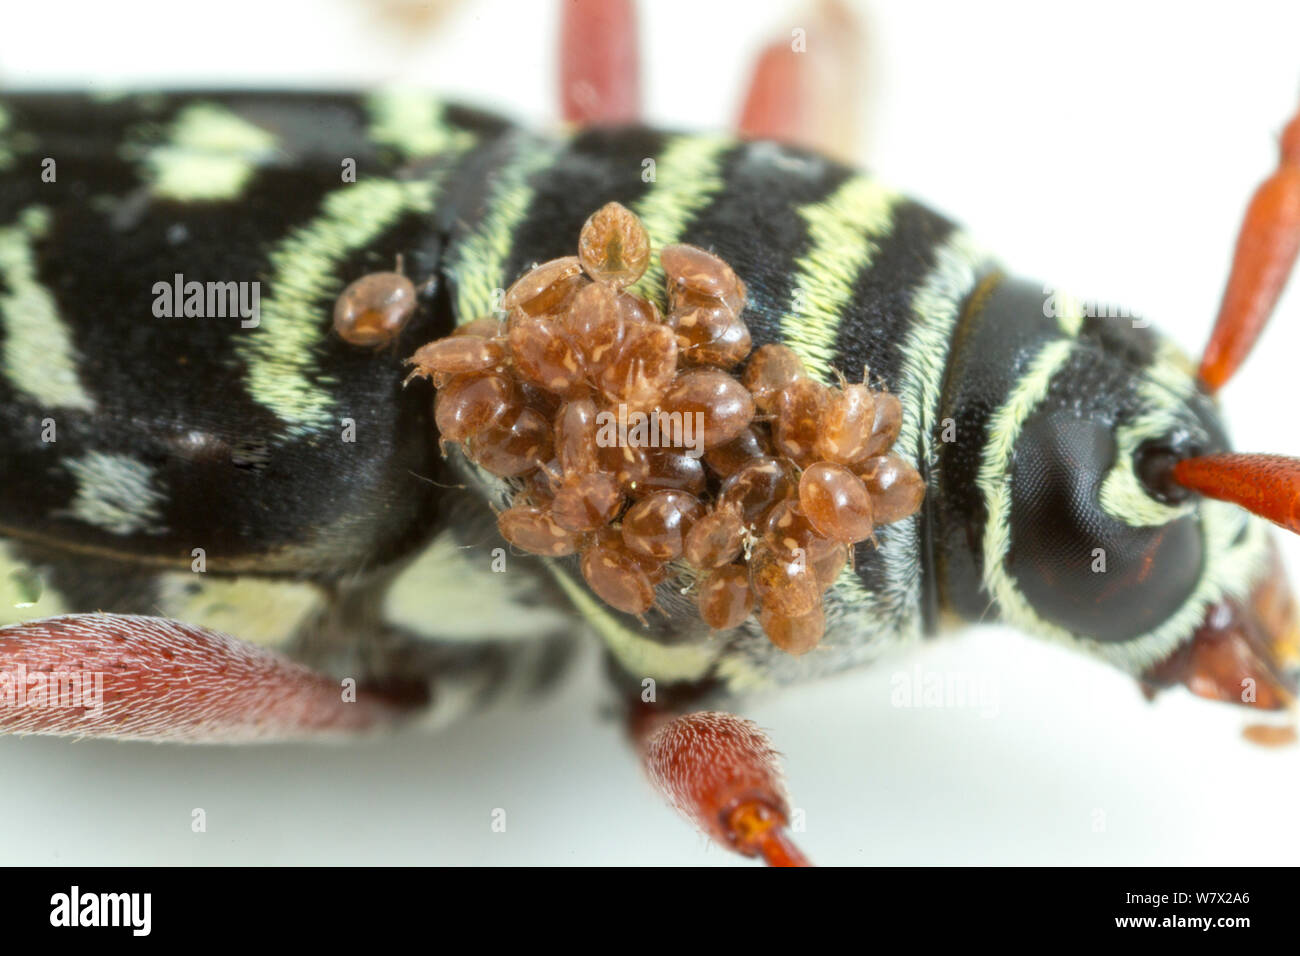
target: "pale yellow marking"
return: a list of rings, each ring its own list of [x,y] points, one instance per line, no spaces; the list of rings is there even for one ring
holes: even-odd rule
[[[0,296],[0,321],[4,328],[3,362],[6,381],[42,409],[64,408],[85,411],[93,410],[95,403],[80,381],[78,370],[80,361],[68,329],[60,318],[57,305],[49,290],[39,281],[34,245],[48,230],[49,214],[43,207],[30,207],[22,213],[16,225],[0,228],[0,273],[5,291]]]
[[[165,496],[153,486],[154,470],[144,463],[126,455],[92,451],[79,458],[63,460],[63,467],[77,479],[77,490],[68,513],[72,517],[114,534],[159,533]]]
[[[60,593],[46,582],[40,570],[19,559],[10,543],[0,539],[0,626],[65,614],[72,611]]]
[[[1131,526],[1153,526],[1167,523],[1195,511],[1195,504],[1190,501],[1174,507],[1157,501],[1147,493],[1134,471],[1134,459],[1137,449],[1146,441],[1164,437],[1187,420],[1181,412],[1196,389],[1195,368],[1183,352],[1169,340],[1162,338],[1159,342],[1152,363],[1145,369],[1138,393],[1145,411],[1136,419],[1116,431],[1117,453],[1116,462],[1104,479],[1099,492],[1099,500],[1104,511],[1112,517]]]
[[[184,108],[173,123],[167,142],[147,148],[144,156],[153,195],[163,199],[179,201],[221,201],[238,199],[258,166],[274,155],[276,143],[274,135],[240,117],[223,106],[209,102],[198,102]]]
[[[322,593],[315,585],[301,581],[246,577],[227,578],[191,572],[166,572],[158,577],[158,614],[190,624],[204,627],[267,647],[283,647],[296,635],[302,625],[324,605]]]
[[[675,136],[655,159],[655,181],[645,195],[633,205],[633,210],[641,219],[653,244],[651,264],[640,280],[630,290],[654,302],[662,311],[666,306],[665,278],[657,255],[664,246],[680,242],[697,215],[725,186],[722,174],[722,159],[735,142],[730,137],[691,135]]]
[[[454,126],[448,122],[445,107],[438,98],[424,92],[397,89],[378,92],[370,97],[367,104],[371,117],[368,135],[375,142],[397,149],[409,160],[447,154],[460,154],[473,145],[476,136],[471,132]]]
[[[988,436],[976,482],[986,500],[988,514],[983,546],[985,585],[1008,617],[1034,614],[1003,566],[1010,544],[1011,474],[1014,448],[1024,423],[1037,405],[1046,395],[1053,379],[1066,364],[1074,348],[1073,339],[1056,339],[1041,348],[1012,390],[1004,404],[990,417],[986,430]]]
[[[543,605],[523,606],[522,601],[527,600],[531,577],[510,570],[514,556],[506,555],[506,571],[493,572],[493,548],[478,547],[471,549],[459,547],[449,533],[436,538],[391,584],[384,599],[384,620],[420,635],[439,640],[532,639],[573,625],[572,616]]]
[[[520,143],[515,154],[496,175],[487,214],[476,230],[458,246],[456,271],[459,279],[457,299],[459,321],[464,323],[487,314],[499,306],[497,290],[504,290],[516,277],[506,277],[505,271],[515,232],[527,215],[536,191],[529,182],[535,174],[547,168],[567,142],[543,144],[532,140]]]
[[[332,376],[322,370],[319,350],[331,327],[333,302],[343,288],[336,271],[344,259],[374,240],[406,213],[432,211],[436,186],[432,182],[373,179],[344,186],[325,197],[320,215],[282,240],[268,256],[273,269],[269,293],[261,297],[259,326],[235,334],[236,348],[245,365],[245,381],[252,397],[286,423],[291,433],[302,434],[332,425]]]
[[[590,625],[596,630],[614,656],[629,674],[640,677],[649,677],[659,681],[685,681],[696,680],[705,677],[723,649],[723,644],[699,644],[665,645],[635,633],[611,614],[606,606],[562,570],[547,562],[554,577]]]
[[[831,367],[837,356],[836,340],[846,310],[851,305],[855,281],[871,263],[881,239],[888,237],[892,224],[894,207],[901,197],[871,177],[858,175],[848,180],[825,200],[803,206],[798,212],[808,225],[810,249],[796,261],[792,311],[782,320],[782,340],[802,358],[812,373],[826,381],[832,380]],[[850,374],[862,370],[840,370]]]
[[[1051,293],[1050,303],[1057,319],[1058,327],[1067,338],[1076,338],[1081,330],[1085,317],[1085,311],[1081,299],[1067,292],[1055,291]]]
[[[924,474],[936,465],[934,438],[943,382],[951,350],[951,338],[966,299],[992,264],[986,253],[966,233],[956,232],[934,250],[935,263],[911,296],[912,317],[894,389],[902,407],[903,421],[893,450],[913,461]],[[898,621],[899,634],[907,640],[921,637],[920,601],[921,571],[920,514],[878,530],[881,551],[889,593],[876,596],[877,601],[893,600],[887,615]],[[858,575],[849,575],[848,592],[859,602],[867,592]],[[926,493],[935,493],[934,483]]]

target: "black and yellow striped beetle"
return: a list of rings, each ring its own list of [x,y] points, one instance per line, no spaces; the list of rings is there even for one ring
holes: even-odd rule
[[[438,721],[514,686],[543,686],[564,661],[580,621],[601,636],[651,775],[682,811],[722,844],[781,863],[800,859],[781,831],[788,811],[769,744],[750,724],[707,708],[743,694],[843,671],[935,630],[945,611],[973,620],[991,616],[1105,658],[1155,687],[1183,681],[1204,695],[1276,708],[1291,702],[1295,641],[1289,598],[1275,571],[1264,524],[1221,496],[1286,523],[1291,464],[1230,456],[1212,394],[1248,348],[1294,258],[1300,123],[1287,128],[1283,165],[1251,212],[1213,350],[1200,372],[1154,331],[1013,279],[951,222],[862,173],[780,140],[799,136],[799,107],[770,94],[788,62],[765,56],[740,138],[674,134],[628,124],[630,59],[569,63],[590,72],[566,112],[587,124],[563,135],[537,134],[425,95],[203,93],[92,97],[38,94],[0,99],[0,311],[4,368],[0,389],[0,552],[14,620],[0,634],[5,730],[205,741],[261,739],[376,727],[429,711]],[[879,531],[828,595],[827,634],[817,652],[794,659],[749,626],[711,636],[669,585],[645,623],[601,607],[568,565],[505,554],[492,526],[502,490],[455,456],[442,458],[427,390],[403,387],[402,357],[457,325],[499,310],[502,291],[532,264],[567,254],[587,215],[610,200],[636,211],[656,246],[683,241],[718,252],[745,281],[754,342],[785,342],[824,378],[860,367],[898,396],[905,416],[899,442],[928,481],[922,514]],[[389,347],[361,350],[331,333],[333,300],[350,281],[400,262],[418,291],[418,309]],[[599,28],[607,49],[626,49],[627,15],[619,3],[571,6],[568,38]],[[102,675],[102,708],[61,708],[39,690],[49,672]]]

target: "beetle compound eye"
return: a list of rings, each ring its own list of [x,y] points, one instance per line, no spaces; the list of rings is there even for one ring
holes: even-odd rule
[[[1078,416],[1073,409],[1044,408],[1028,416],[1021,429],[1009,473],[1007,527],[1010,541],[1004,568],[1034,613],[1051,624],[1098,641],[1116,643],[1148,633],[1186,604],[1201,579],[1206,552],[1200,516],[1155,504],[1127,471],[1130,462],[1122,460],[1114,427],[1108,422]],[[1148,517],[1140,523],[1130,519],[1136,509],[1146,507]]]
[[[581,576],[599,600],[622,612],[641,616],[655,607],[656,588],[674,575],[673,588],[692,594],[702,622],[716,631],[738,628],[755,617],[773,644],[792,655],[817,648],[826,626],[822,600],[848,562],[850,546],[871,539],[874,527],[914,515],[924,495],[924,481],[908,460],[890,452],[902,423],[898,398],[862,385],[825,386],[811,376],[796,352],[775,343],[754,350],[743,318],[745,286],[727,263],[707,250],[685,245],[668,246],[660,253],[670,311],[665,321],[651,302],[627,290],[644,275],[650,261],[650,237],[630,210],[611,202],[587,219],[576,255],[538,265],[510,286],[502,302],[510,316],[505,328],[492,316],[472,320],[447,337],[425,345],[409,359],[412,379],[430,378],[436,388],[435,419],[443,440],[458,443],[472,463],[512,483],[514,502],[497,519],[501,535],[516,548],[551,559],[577,555]]]
[[[343,340],[353,345],[377,347],[390,343],[398,336],[414,314],[416,307],[416,291],[412,282],[403,275],[393,272],[381,272],[364,276],[347,286],[336,302],[333,320],[334,328]]]

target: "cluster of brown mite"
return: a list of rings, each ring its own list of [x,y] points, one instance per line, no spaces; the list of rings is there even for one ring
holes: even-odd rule
[[[628,291],[650,265],[650,240],[637,216],[614,202],[592,215],[581,232],[578,255],[542,263],[515,282],[502,299],[508,321],[482,317],[419,349],[410,360],[413,377],[431,377],[436,388],[435,417],[442,440],[459,444],[470,459],[494,475],[514,480],[518,492],[498,521],[500,532],[515,548],[550,557],[579,554],[583,577],[599,598],[620,611],[640,615],[654,606],[656,585],[688,564],[701,618],[716,631],[736,628],[758,607],[762,628],[776,645],[795,655],[815,648],[825,629],[821,598],[845,565],[854,544],[872,538],[874,527],[915,513],[925,490],[915,467],[890,451],[901,425],[901,407],[894,395],[843,381],[831,388],[810,377],[796,353],[778,344],[752,349],[750,332],[741,318],[745,286],[723,260],[697,247],[672,244],[659,253],[671,310],[665,322],[653,303]],[[653,418],[674,441],[649,447],[612,427],[612,421],[647,423]],[[692,449],[680,446],[699,424]]]

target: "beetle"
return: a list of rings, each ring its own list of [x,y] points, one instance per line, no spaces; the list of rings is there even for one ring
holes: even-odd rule
[[[332,674],[362,673],[372,691],[346,718],[366,725],[430,693],[425,678],[544,671],[555,661],[542,642],[504,647],[477,641],[465,656],[430,641],[403,643],[405,626],[426,630],[437,609],[403,618],[359,648],[347,631],[380,620],[375,594],[409,591],[451,572],[424,547],[450,511],[463,541],[480,534],[459,496],[434,494],[417,476],[459,482],[433,450],[426,395],[397,391],[394,366],[301,331],[292,285],[301,275],[318,310],[345,281],[405,254],[411,275],[439,277],[408,335],[410,344],[493,307],[492,296],[528,263],[560,253],[595,204],[615,197],[642,211],[658,244],[679,237],[719,249],[764,296],[751,323],[760,338],[786,337],[830,368],[867,364],[902,395],[931,484],[927,516],[859,556],[860,588],[839,593],[849,645],[798,663],[741,641],[702,667],[701,638],[671,619],[652,622],[652,638],[592,606],[569,578],[507,574],[510,603],[551,607],[548,591],[580,604],[631,677],[653,676],[687,707],[763,682],[801,679],[866,660],[881,646],[927,631],[938,605],[981,617],[991,593],[1008,619],[1088,648],[1157,682],[1176,676],[1150,667],[1197,646],[1188,627],[1157,626],[1204,586],[1244,595],[1267,561],[1257,525],[1233,510],[1182,498],[1162,469],[1167,465],[1204,490],[1229,491],[1222,474],[1196,477],[1174,462],[1215,452],[1225,441],[1212,406],[1165,342],[1146,331],[1091,320],[1072,307],[1046,315],[1041,290],[1001,278],[949,222],[847,169],[782,146],[593,129],[561,144],[513,130],[494,118],[415,100],[230,96],[97,103],[97,132],[122,148],[77,179],[86,102],[16,99],[7,106],[15,162],[45,144],[61,161],[61,181],[78,199],[104,178],[116,203],[29,213],[33,186],[16,178],[5,213],[6,288],[27,306],[7,386],[6,530],[15,561],[36,568],[69,611],[155,612],[211,627],[210,607],[274,605],[278,617],[257,616],[262,640]],[[229,326],[127,324],[161,260],[171,273],[220,278],[267,275],[262,324],[243,340]],[[131,620],[87,620],[11,631],[15,660],[54,645],[49,636],[83,634],[81,650],[122,638],[149,662],[189,649],[184,674],[201,674],[213,648],[246,654],[202,632]],[[233,697],[228,711],[187,727],[173,707],[139,732],[238,736],[251,702]],[[1061,516],[1111,558],[1106,573],[1066,563],[1042,529]],[[130,358],[148,346],[186,366],[201,359],[227,372],[140,382]],[[382,174],[351,208],[335,194],[340,141]],[[345,245],[322,280],[315,260],[375,208],[402,210],[359,246]],[[777,306],[849,267],[858,281],[828,309],[819,295],[800,310]],[[1009,584],[981,565],[1005,538],[1015,545]],[[931,278],[950,312],[927,305],[914,324],[906,307]],[[359,473],[346,472],[338,449],[378,437]],[[1219,692],[1234,681],[1197,660],[1183,672]],[[932,381],[922,367],[953,330],[958,344]],[[254,657],[265,679],[306,679],[276,659]],[[996,416],[1033,383],[1034,414]],[[1229,549],[1196,559],[1194,525]],[[1235,648],[1233,619],[1218,617],[1214,646]],[[111,270],[98,268],[108,235],[123,247]],[[62,307],[74,284],[92,305],[75,315]],[[219,194],[244,175],[238,216]],[[272,149],[256,117],[270,115],[281,136]],[[1104,469],[1109,435],[1129,452]],[[743,217],[757,217],[769,231],[760,248]],[[421,176],[446,177],[432,206]],[[943,441],[942,422],[980,440]],[[645,156],[657,158],[654,183],[640,179]],[[522,208],[522,218],[501,234],[495,221]],[[356,520],[381,506],[390,510],[383,523]],[[884,627],[877,597],[900,616]],[[726,727],[742,743],[761,749],[738,725]],[[49,418],[59,439],[36,444]],[[344,443],[345,417],[364,438]],[[195,577],[196,547],[212,579]],[[302,131],[324,125],[328,147]],[[1227,565],[1247,582],[1215,579]],[[1145,591],[1147,569],[1168,572]],[[1288,693],[1281,675],[1262,692]],[[65,322],[76,334],[49,337]],[[295,221],[293,210],[325,213]]]

